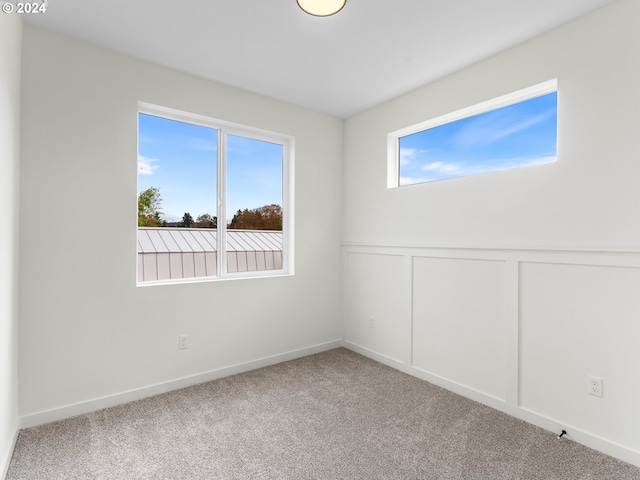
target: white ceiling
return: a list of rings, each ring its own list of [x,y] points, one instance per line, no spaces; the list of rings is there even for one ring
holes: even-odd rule
[[[298,8],[295,0],[49,0],[46,14],[25,15],[26,22],[86,40],[139,58],[340,117],[345,118],[455,71],[614,1],[610,0],[348,0],[344,9],[335,16],[322,18],[309,16]]]

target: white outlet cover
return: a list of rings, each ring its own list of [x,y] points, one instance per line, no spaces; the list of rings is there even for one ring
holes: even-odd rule
[[[599,397],[603,397],[603,380],[601,377],[597,377],[592,375],[587,375],[587,393],[591,395]]]

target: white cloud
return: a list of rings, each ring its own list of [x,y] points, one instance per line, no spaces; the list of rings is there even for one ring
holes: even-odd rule
[[[475,174],[487,173],[492,172],[510,170],[520,168],[554,163],[556,160],[556,156],[546,156],[542,157],[528,158],[519,157],[507,159],[497,159],[489,162],[485,165],[479,165],[471,167],[475,172]]]
[[[488,144],[509,136],[518,133],[542,122],[555,114],[555,109],[549,109],[541,113],[520,119],[502,111],[494,111],[474,119],[464,128],[456,134],[453,140],[456,145],[465,147],[469,147],[480,144]]]
[[[443,161],[438,161],[426,164],[422,167],[422,170],[427,171],[434,171],[440,173],[451,173],[459,170],[459,166],[454,164],[442,162]]]
[[[404,176],[400,176],[399,181],[399,186],[413,185],[414,184],[423,183],[431,181],[431,179],[427,178],[408,177]]]
[[[520,157],[503,159],[496,159],[487,161],[482,164],[469,165],[461,168],[457,176],[467,176],[484,174],[521,168],[547,164],[553,163],[557,160],[555,156],[543,156],[545,157],[527,158]]]
[[[556,156],[543,156],[545,157],[533,158],[535,159],[530,159],[517,166],[520,167],[525,167],[541,165],[547,164],[554,163],[558,160]]]
[[[540,165],[550,164],[556,162],[556,156],[542,156],[544,157],[527,158],[519,157],[488,160],[480,164],[472,164],[468,165],[448,163],[442,161],[438,161],[426,164],[422,167],[422,171],[429,172],[428,177],[400,177],[400,185],[404,185],[441,180],[450,178],[454,178],[477,175]]]
[[[539,123],[545,120],[554,114],[554,110],[550,109],[539,114],[525,119],[512,126],[504,127],[493,132],[489,137],[490,141],[495,141],[526,129]]]
[[[152,175],[159,166],[157,165],[153,165],[154,162],[158,162],[158,159],[152,159],[139,155],[138,158],[138,174],[143,175]]]
[[[413,160],[417,158],[420,151],[414,148],[400,148],[400,165],[404,166],[411,164]]]

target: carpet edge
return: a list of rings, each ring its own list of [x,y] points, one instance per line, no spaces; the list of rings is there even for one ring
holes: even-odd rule
[[[21,427],[21,420],[18,416],[15,421],[13,427],[13,433],[12,437],[7,444],[5,449],[2,450],[0,458],[0,478],[4,479],[6,477],[17,441],[18,437]]]
[[[105,396],[24,415],[19,419],[21,428],[29,428],[119,405],[175,390],[233,375],[311,355],[343,346],[342,338],[334,340],[255,359],[240,363],[226,366],[200,373]]]

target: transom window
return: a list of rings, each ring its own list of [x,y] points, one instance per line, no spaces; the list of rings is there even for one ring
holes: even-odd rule
[[[292,163],[293,139],[289,136],[264,131],[147,104],[140,104],[138,116],[138,213],[137,278],[138,284],[177,282],[186,280],[268,275],[292,273],[291,225],[290,170]]]
[[[439,117],[389,134],[388,184],[389,188],[514,169],[524,167],[554,163],[557,158],[557,80],[545,83]]]

